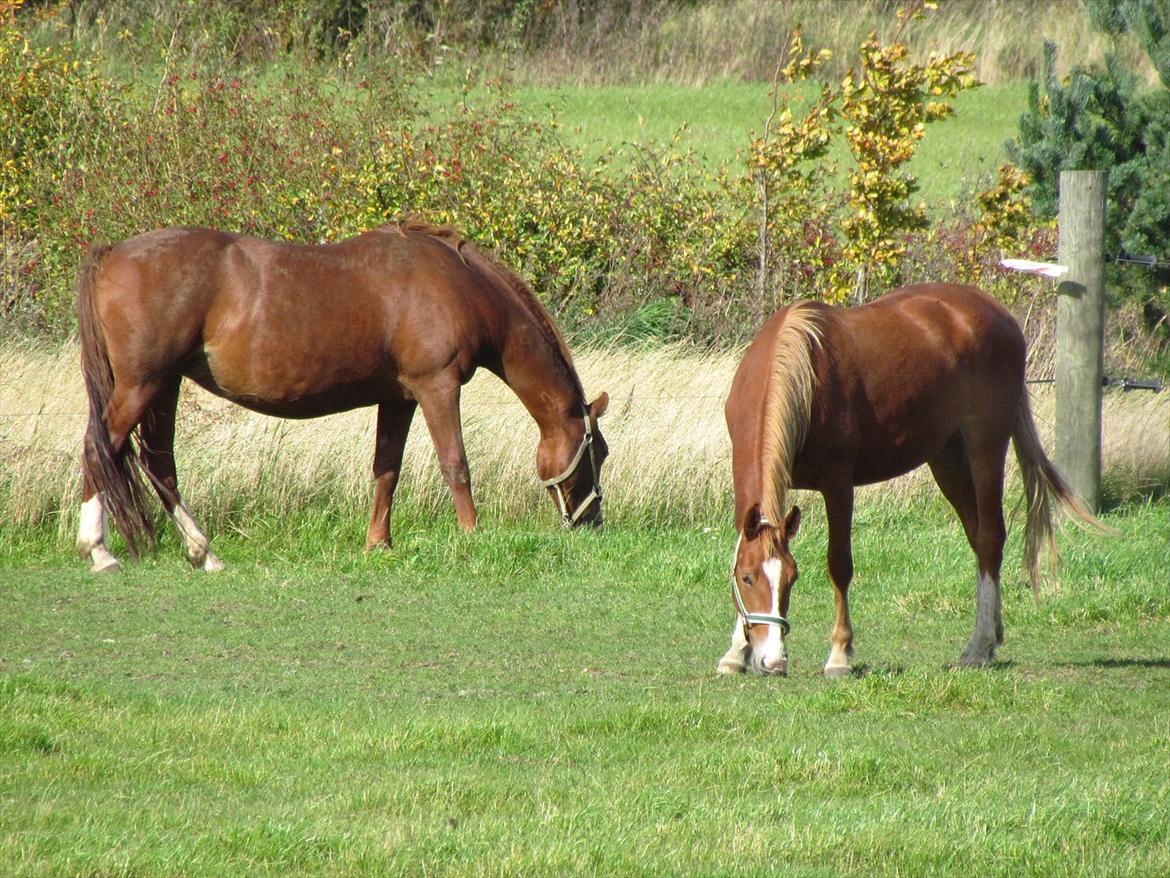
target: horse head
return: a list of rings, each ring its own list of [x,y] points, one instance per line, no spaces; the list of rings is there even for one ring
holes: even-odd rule
[[[761,515],[760,507],[757,503],[748,510],[735,549],[732,574],[732,597],[741,621],[745,652],[744,662],[754,673],[786,675],[788,662],[785,640],[790,627],[786,617],[791,589],[798,576],[797,564],[789,549],[789,542],[798,532],[801,516],[799,507],[793,506],[782,525],[773,524]]]
[[[588,524],[601,529],[603,522],[601,505],[602,495],[600,475],[602,465],[610,452],[599,428],[598,420],[606,411],[609,399],[607,393],[602,393],[577,416],[568,418],[565,431],[545,437],[538,448],[538,471],[558,474],[542,480],[542,485],[548,489],[561,514],[563,523],[569,528]]]

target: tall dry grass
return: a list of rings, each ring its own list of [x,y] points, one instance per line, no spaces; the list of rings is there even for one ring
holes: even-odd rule
[[[603,474],[607,519],[620,524],[666,522],[723,526],[731,515],[730,449],[721,409],[739,356],[738,351],[704,355],[671,347],[639,352],[621,349],[581,351],[576,361],[588,393],[609,392],[612,404],[601,425],[612,452]],[[231,527],[247,527],[252,516],[275,516],[312,506],[354,518],[356,542],[370,503],[374,415],[372,408],[311,421],[286,421],[246,412],[185,382],[180,405],[177,451],[181,490],[190,506],[213,534]],[[75,343],[47,346],[8,341],[0,346],[0,523],[56,528],[62,539],[72,538],[79,502],[79,458],[85,421],[85,398]],[[556,521],[553,507],[538,484],[535,468],[537,429],[510,391],[490,374],[482,373],[464,390],[464,431],[476,497],[483,522],[518,520],[534,514]],[[1170,491],[1170,394],[1107,393],[1104,409],[1103,456],[1107,497],[1123,500]],[[421,416],[411,429],[396,506],[397,514],[430,518],[450,505]],[[862,490],[861,504],[936,495],[925,469],[890,484]],[[1050,387],[1039,386],[1034,393],[1035,414],[1048,450],[1052,449],[1053,406]]]
[[[584,352],[577,367],[591,395],[608,389],[612,402],[601,426],[613,453],[603,473],[607,516],[657,520],[701,520],[726,497],[729,453],[722,423],[722,403],[735,362],[731,354],[699,357],[666,348],[639,354],[617,350]],[[320,505],[346,514],[366,515],[371,494],[370,470],[374,441],[373,408],[310,421],[279,420],[245,411],[184,382],[176,442],[180,488],[188,504],[213,531],[233,523],[244,524],[249,515]],[[50,346],[10,343],[0,351],[0,517],[11,523],[59,522],[62,536],[72,531],[79,498],[79,458],[86,414],[76,344]],[[534,461],[539,432],[509,388],[483,371],[463,390],[463,427],[477,503],[484,520],[515,520],[545,506],[551,521],[555,512],[538,481]],[[396,506],[428,517],[450,505],[421,415],[411,427]]]
[[[668,82],[697,86],[720,78],[768,82],[794,28],[800,27],[808,46],[832,50],[833,58],[823,69],[823,75],[833,81],[855,64],[858,44],[872,31],[887,40],[895,38],[901,27],[894,10],[910,4],[875,0],[712,0],[691,5],[653,0],[642,0],[624,17],[611,10],[579,20],[563,14],[542,45],[528,45],[522,53],[509,59],[521,78],[537,82],[593,83]],[[947,52],[968,51],[976,54],[974,73],[986,83],[1014,82],[1043,75],[1043,41],[1054,41],[1061,49],[1057,72],[1062,75],[1073,65],[1100,63],[1110,47],[1109,39],[1092,28],[1079,0],[962,0],[940,4],[939,9],[900,34],[918,61],[934,50]],[[1123,41],[1121,47],[1128,59],[1153,80],[1153,71],[1138,48]]]

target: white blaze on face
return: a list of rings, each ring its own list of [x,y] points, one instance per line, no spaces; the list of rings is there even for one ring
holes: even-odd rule
[[[775,668],[780,666],[786,662],[786,653],[781,626],[769,623],[767,636],[762,649],[761,661],[765,667]],[[772,602],[770,611],[771,615],[779,615],[779,589],[782,569],[780,560],[776,558],[770,558],[763,563],[762,567],[764,574],[768,580],[772,597]]]

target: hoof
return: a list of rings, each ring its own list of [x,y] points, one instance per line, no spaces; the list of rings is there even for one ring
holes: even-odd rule
[[[991,665],[994,657],[994,652],[990,650],[986,652],[976,652],[969,650],[963,653],[959,661],[959,666],[965,668],[983,668]]]
[[[825,665],[823,672],[825,677],[832,679],[839,679],[848,677],[852,675],[852,667],[848,665],[837,665],[833,666]]]
[[[224,570],[224,565],[222,561],[212,553],[208,552],[201,565],[199,565],[201,569],[207,572],[217,572]]]
[[[742,661],[738,661],[724,658],[717,665],[716,673],[722,675],[743,674],[746,670],[746,666]]]
[[[95,557],[91,571],[95,574],[104,574],[120,572],[120,565],[116,558],[106,552],[105,557]]]

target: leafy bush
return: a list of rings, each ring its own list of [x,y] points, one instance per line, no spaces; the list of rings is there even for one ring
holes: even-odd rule
[[[950,115],[952,95],[976,84],[968,72],[973,57],[966,53],[932,55],[923,63],[907,62],[908,47],[898,41],[883,46],[872,32],[859,47],[858,64],[837,87],[823,85],[818,98],[800,115],[777,90],[778,83],[792,84],[812,76],[828,58],[828,52],[806,52],[799,29],[790,41],[787,64],[777,69],[773,111],[762,137],[752,143],[749,162],[761,206],[759,225],[760,268],[757,285],[760,290],[767,286],[769,238],[779,238],[778,256],[785,260],[798,253],[798,264],[812,264],[820,278],[818,294],[829,301],[863,301],[897,281],[909,246],[908,235],[929,228],[925,205],[910,203],[919,182],[903,168],[915,154],[927,124]],[[832,177],[824,162],[831,139],[843,136],[854,160],[843,201],[825,196]],[[927,4],[919,1],[897,15],[905,22],[921,17]]]
[[[530,123],[497,91],[465,95],[455,107],[423,112],[416,83],[408,76],[386,76],[351,87],[314,69],[288,72],[278,83],[219,78],[196,71],[164,77],[154,94],[141,94],[50,55],[32,69],[66,69],[68,76],[33,81],[26,65],[0,58],[0,76],[27,100],[5,106],[4,132],[29,132],[7,146],[2,207],[6,255],[19,253],[27,280],[3,303],[4,313],[54,333],[67,329],[71,319],[71,275],[91,242],[117,240],[163,225],[209,225],[246,233],[302,241],[332,241],[411,214],[455,226],[513,263],[569,323],[598,319],[645,300],[692,290],[740,251],[734,222],[723,221],[717,182],[688,154],[644,144],[625,174],[611,173],[613,154],[592,165],[562,143],[555,126]],[[9,22],[2,36],[25,53],[31,52],[20,31]]]
[[[50,145],[29,156],[22,169],[22,201],[6,214],[5,241],[24,240],[38,249],[32,272],[36,283],[22,292],[36,302],[5,302],[5,311],[36,314],[38,326],[58,332],[71,320],[71,278],[84,252],[94,241],[115,241],[162,225],[210,225],[248,233],[312,241],[341,237],[358,232],[357,194],[349,189],[348,168],[363,143],[360,117],[372,108],[392,114],[399,108],[394,95],[348,92],[344,98],[315,76],[301,75],[265,97],[239,81],[193,74],[166,78],[154,96],[144,96],[95,77],[71,80],[73,87],[46,102],[61,123]]]
[[[4,9],[0,8],[0,123],[0,231],[4,242],[0,314],[21,314],[31,324],[55,323],[61,318],[56,309],[42,302],[40,307],[30,307],[28,292],[36,287],[36,278],[45,272],[47,255],[25,232],[39,226],[43,205],[56,195],[53,175],[45,170],[70,164],[85,147],[84,143],[100,107],[103,84],[90,65],[76,60],[67,47],[52,46],[40,48],[32,46]]]
[[[455,226],[520,270],[568,327],[598,336],[687,337],[705,342],[744,339],[775,306],[795,298],[839,299],[861,270],[879,272],[888,283],[944,277],[997,278],[987,254],[1005,234],[1026,234],[1027,217],[1011,192],[985,200],[989,216],[967,220],[954,235],[927,229],[920,209],[907,204],[915,182],[899,173],[900,162],[913,152],[925,121],[944,112],[936,105],[963,82],[962,59],[947,56],[923,65],[904,64],[901,50],[868,40],[861,56],[861,71],[847,88],[826,88],[804,117],[779,104],[774,126],[745,152],[745,164],[710,167],[687,149],[685,130],[668,143],[641,143],[588,162],[562,139],[557,121],[533,123],[497,88],[470,87],[438,106],[406,61],[361,74],[346,62],[299,65],[255,75],[220,76],[197,66],[169,71],[144,88],[90,64],[76,64],[64,48],[33,49],[15,18],[0,22],[2,44],[19,48],[0,58],[0,90],[29,97],[3,107],[6,168],[3,214],[4,315],[23,326],[61,335],[72,325],[72,274],[91,242],[119,240],[158,226],[193,224],[298,241],[334,241],[410,214]],[[833,170],[822,161],[830,137],[844,135],[853,140],[858,168],[846,193],[833,190]],[[815,65],[794,46],[787,78],[797,80]],[[873,222],[854,224],[862,205]],[[899,161],[878,161],[893,149]],[[931,251],[929,262],[907,259]]]

